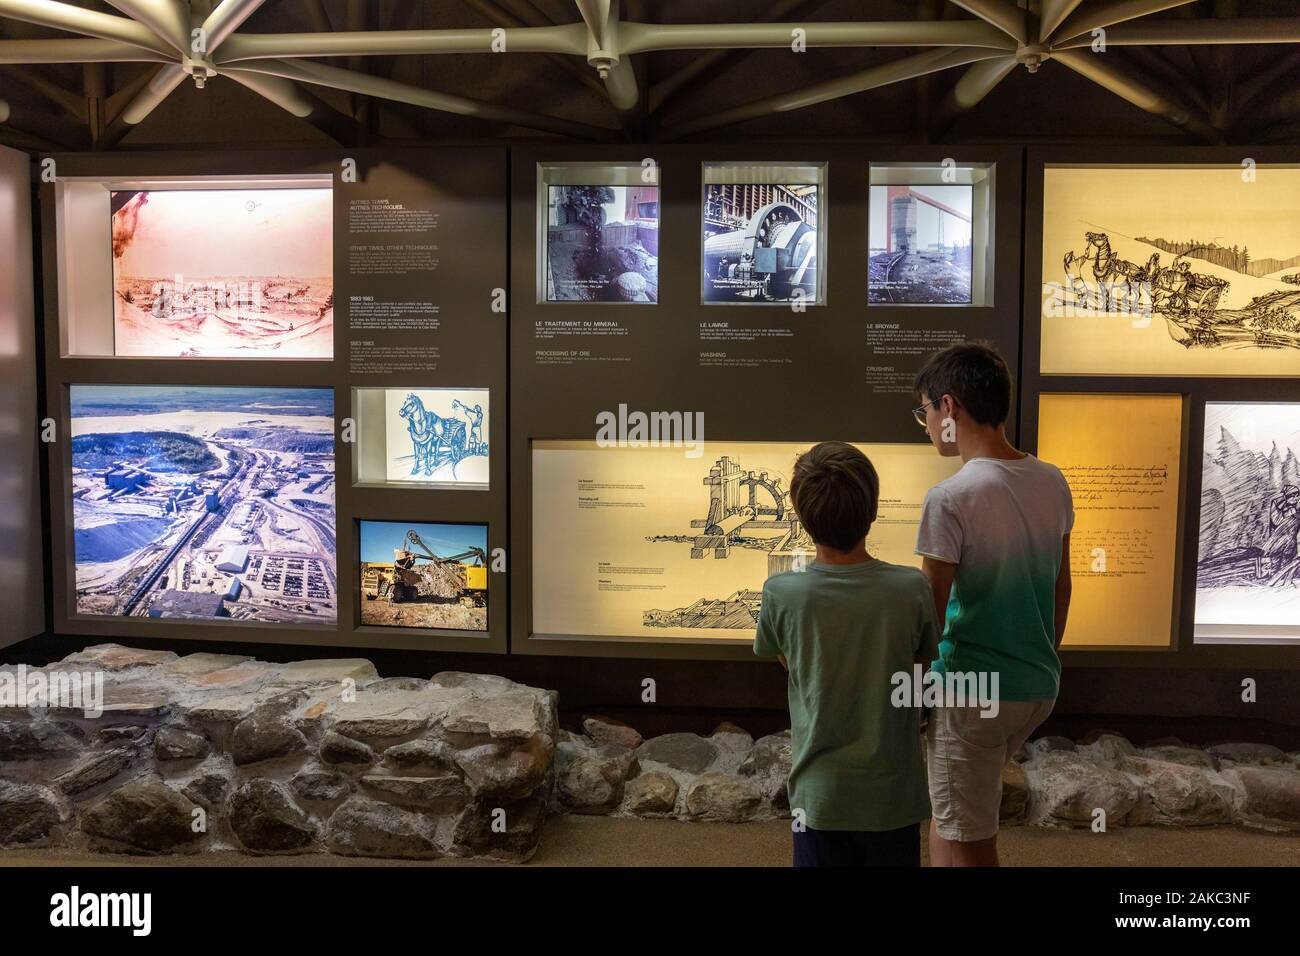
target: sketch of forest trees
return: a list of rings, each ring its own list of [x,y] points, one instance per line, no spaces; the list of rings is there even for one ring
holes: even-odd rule
[[[1244,446],[1225,425],[1221,427],[1216,449],[1206,452],[1203,474],[1198,583],[1200,589],[1243,585],[1266,587],[1300,585],[1300,462],[1293,448],[1280,449],[1275,441],[1267,455]]]

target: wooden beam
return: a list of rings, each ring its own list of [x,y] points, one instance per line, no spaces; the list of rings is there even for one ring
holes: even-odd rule
[[[41,73],[28,67],[11,65],[0,65],[0,73],[17,83],[22,84],[56,105],[78,123],[83,125],[86,121],[85,104],[83,96],[62,87],[47,78]]]

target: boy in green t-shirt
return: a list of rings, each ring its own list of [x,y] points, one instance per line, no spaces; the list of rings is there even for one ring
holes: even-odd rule
[[[792,765],[788,785],[792,815],[804,825],[794,832],[794,866],[920,865],[920,823],[930,812],[917,708],[890,704],[897,674],[912,675],[914,662],[929,662],[937,653],[938,631],[930,589],[921,571],[871,558],[864,542],[877,513],[880,483],[871,462],[854,446],[841,442],[823,442],[798,458],[790,487],[795,514],[816,545],[816,560],[805,570],[777,574],[765,582],[754,648],[758,656],[778,656],[789,672],[788,698],[792,724]]]

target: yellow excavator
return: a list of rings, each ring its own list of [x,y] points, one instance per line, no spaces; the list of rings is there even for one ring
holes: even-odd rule
[[[438,556],[428,547],[414,529],[407,531],[403,546],[394,550],[393,565],[367,564],[362,583],[368,600],[386,599],[394,604],[417,599],[419,595],[419,585],[423,577],[421,562],[431,562],[441,566],[456,565],[464,581],[460,597],[461,603],[471,607],[485,607],[487,596],[487,556],[483,549],[472,547],[456,555]]]

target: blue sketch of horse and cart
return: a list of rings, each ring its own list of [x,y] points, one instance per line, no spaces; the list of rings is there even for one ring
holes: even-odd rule
[[[453,402],[453,407],[467,415],[465,419],[450,416],[445,417],[426,407],[422,399],[414,393],[409,393],[397,414],[406,422],[408,436],[411,441],[413,464],[410,474],[430,476],[440,467],[449,464],[454,478],[457,464],[470,455],[487,455],[487,445],[481,438],[482,410],[480,405],[468,407],[458,399]]]

